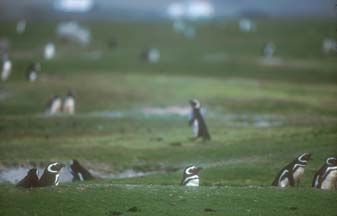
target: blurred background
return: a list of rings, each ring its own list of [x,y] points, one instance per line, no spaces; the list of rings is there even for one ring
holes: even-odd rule
[[[336,154],[337,127],[337,50],[336,39],[337,17],[335,0],[92,0],[0,0],[0,48],[1,62],[0,105],[0,194],[4,194],[5,215],[22,215],[20,209],[30,215],[46,215],[57,206],[87,213],[105,215],[112,210],[110,205],[96,201],[104,197],[121,209],[127,209],[130,202],[143,210],[138,214],[149,215],[154,212],[161,214],[163,205],[176,216],[173,206],[181,207],[181,215],[199,215],[201,206],[206,203],[218,210],[219,215],[235,215],[239,212],[257,215],[274,215],[279,203],[299,215],[335,215],[335,195],[309,190],[314,173],[324,162],[325,158]],[[30,168],[36,167],[41,171],[52,160],[68,165],[62,170],[60,192],[54,195],[55,202],[39,202],[39,196],[49,198],[48,191],[37,191],[33,197],[12,189],[13,185],[24,176]],[[311,152],[316,160],[310,161],[301,185],[301,193],[289,190],[282,191],[287,200],[280,197],[269,186],[280,168],[304,152]],[[212,138],[210,142],[194,141],[192,130],[187,126],[191,109],[187,101],[194,98],[201,100],[201,110]],[[72,184],[68,162],[76,158],[96,176],[101,178],[94,184],[88,183],[86,188],[78,192],[77,183]],[[186,192],[176,187],[180,182],[183,168],[191,164],[204,167],[200,174],[202,190]],[[277,199],[261,207],[254,202]],[[208,196],[210,188],[216,189],[220,196]],[[115,194],[110,183],[118,184],[119,194]],[[94,202],[97,208],[73,201]],[[300,195],[303,202],[294,207]],[[128,184],[141,185],[131,190]],[[39,208],[31,208],[33,199]],[[233,208],[223,208],[224,202]],[[158,205],[157,200],[167,200]]]
[[[279,164],[269,164],[275,158],[285,163],[303,151],[315,152],[322,159],[335,149],[334,144],[337,110],[336,9],[334,0],[285,0],[281,1],[259,0],[133,0],[28,0],[22,1],[0,0],[0,50],[2,61],[0,91],[0,159],[1,180],[15,182],[26,170],[15,171],[19,167],[43,166],[49,161],[53,160],[62,162],[77,158],[93,171],[100,172],[102,176],[119,177],[136,176],[160,172],[155,178],[158,184],[173,184],[181,173],[176,171],[191,163],[205,166],[210,178],[204,181],[207,185],[228,184],[233,185],[268,184]],[[190,112],[188,101],[193,98],[199,98],[212,138],[208,146],[187,139],[193,135],[186,123]],[[148,177],[144,179],[124,180],[144,183],[154,179]],[[232,174],[230,179],[222,179],[222,171]],[[221,166],[234,161],[231,167]],[[322,147],[317,149],[315,143],[322,143]],[[263,170],[257,165],[269,165]],[[246,164],[253,159],[257,164]]]

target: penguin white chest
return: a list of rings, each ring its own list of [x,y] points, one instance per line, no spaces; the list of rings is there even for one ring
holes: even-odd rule
[[[294,177],[295,182],[299,180],[304,173],[304,167],[298,167],[293,174],[293,179]]]
[[[193,127],[193,133],[195,137],[197,137],[199,132],[199,124],[198,120],[195,119],[193,122],[192,129]]]
[[[61,108],[61,100],[59,99],[57,99],[53,101],[51,105],[50,112],[52,114],[59,112]]]
[[[75,100],[72,98],[67,98],[64,102],[63,111],[66,113],[73,114],[75,111]]]
[[[29,81],[34,82],[32,81],[36,81],[37,77],[37,73],[34,71],[32,71],[29,75]]]
[[[6,80],[8,79],[9,75],[10,75],[11,69],[12,66],[10,61],[5,61],[3,64],[2,70],[1,73],[1,80],[5,81]]]
[[[321,187],[321,189],[325,189],[327,190],[332,189],[336,189],[336,185],[335,187],[337,180],[337,169],[332,171],[331,171],[322,182]]]
[[[193,179],[187,182],[185,186],[187,186],[198,187],[199,185],[199,178],[194,178],[196,179]]]

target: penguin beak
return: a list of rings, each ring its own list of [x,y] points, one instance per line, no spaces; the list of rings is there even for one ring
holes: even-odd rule
[[[197,170],[198,172],[202,170],[203,168],[202,167],[198,167]]]

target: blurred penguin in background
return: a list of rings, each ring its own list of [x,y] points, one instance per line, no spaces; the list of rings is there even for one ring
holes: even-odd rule
[[[30,64],[27,69],[26,75],[26,79],[31,82],[32,82],[36,81],[38,77],[38,73],[40,72],[41,68],[40,64],[36,62],[31,64]]]
[[[60,97],[58,96],[53,96],[48,102],[45,108],[45,113],[49,115],[52,115],[60,112],[62,107],[60,106],[62,106],[62,102]]]
[[[70,114],[74,114],[75,112],[75,99],[73,94],[72,91],[68,91],[68,93],[64,100],[62,110],[65,113]]]
[[[52,43],[50,42],[46,44],[44,48],[44,52],[43,55],[46,60],[50,60],[54,58],[56,52],[55,49],[55,45]]]
[[[1,81],[6,81],[9,77],[11,73],[12,65],[12,64],[7,54],[4,54],[2,58],[1,67]]]
[[[205,122],[200,110],[201,106],[200,102],[198,100],[194,99],[189,101],[191,102],[190,103],[192,110],[190,117],[189,124],[192,127],[194,135],[194,139],[201,138],[205,141],[206,140],[210,140],[211,138],[209,133]]]
[[[19,34],[23,34],[26,30],[27,23],[25,19],[23,19],[19,21],[18,22],[16,26],[16,32]]]

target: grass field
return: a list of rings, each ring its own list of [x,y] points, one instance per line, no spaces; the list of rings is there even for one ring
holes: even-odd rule
[[[23,35],[16,35],[14,22],[1,22],[0,38],[8,38],[10,42],[10,53],[13,63],[13,71],[9,81],[0,83],[0,171],[19,166],[44,165],[52,160],[69,164],[70,160],[75,158],[91,169],[111,173],[118,173],[128,170],[153,173],[142,177],[110,179],[102,179],[81,183],[64,183],[56,187],[26,190],[15,188],[12,183],[0,182],[0,215],[218,215],[312,215],[333,216],[337,214],[337,191],[321,191],[311,188],[312,176],[328,156],[337,155],[337,66],[336,55],[324,55],[321,51],[322,40],[327,37],[336,38],[336,22],[327,20],[279,20],[257,21],[257,31],[248,33],[240,32],[236,20],[194,24],[197,32],[195,39],[188,39],[174,32],[170,23],[82,23],[92,30],[93,42],[85,47],[58,39],[55,35],[56,23],[28,22],[28,31]],[[159,114],[145,111],[176,107],[184,109],[191,98],[198,98],[204,107],[205,116],[212,138],[211,142],[191,141],[192,132],[187,123],[187,116],[169,113]],[[281,168],[303,152],[312,152],[313,159],[308,165],[299,187],[283,189],[270,187],[272,181]],[[73,116],[62,115],[48,116],[43,115],[44,104],[53,95],[65,96],[69,88],[74,90],[77,101],[77,113]],[[187,188],[179,186],[183,168],[191,163],[205,168],[200,172],[201,184],[200,188]],[[265,64],[260,56],[262,45],[272,39],[277,46],[276,57],[282,60],[275,64]],[[26,66],[33,60],[41,61],[42,71],[37,82],[29,83],[24,79]],[[153,64],[143,62],[140,58],[143,48],[156,47],[162,52],[160,62]],[[54,40],[57,50],[56,58],[50,61],[43,60],[41,54],[44,43]],[[109,40],[117,40],[117,48],[108,48]]]

